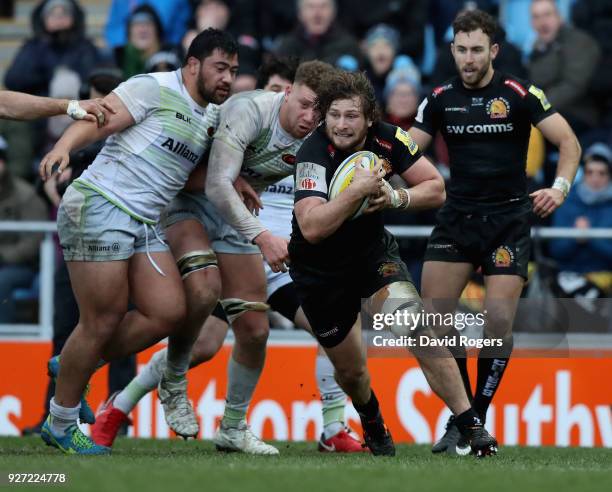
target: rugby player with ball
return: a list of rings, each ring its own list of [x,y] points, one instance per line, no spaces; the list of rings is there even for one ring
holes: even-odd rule
[[[379,121],[373,88],[363,73],[335,73],[318,95],[317,104],[323,123],[307,138],[297,154],[295,177],[295,202],[291,241],[289,245],[290,269],[304,312],[336,370],[336,380],[350,397],[361,419],[366,443],[374,455],[395,455],[394,443],[381,414],[376,396],[371,387],[361,330],[360,311],[363,298],[374,312],[421,311],[422,302],[399,255],[396,240],[384,228],[381,210],[392,207],[410,211],[438,207],[445,201],[444,180],[429,161],[423,157],[416,143],[402,129]],[[414,352],[430,385],[452,410],[461,431],[476,456],[485,456],[496,452],[497,442],[484,428],[468,400],[458,369],[447,348],[436,348],[436,357],[426,356],[422,351]],[[385,178],[398,174],[410,187],[393,190]],[[391,329],[396,336],[407,336],[405,328],[393,325]],[[430,333],[423,326],[414,332],[420,336]]]

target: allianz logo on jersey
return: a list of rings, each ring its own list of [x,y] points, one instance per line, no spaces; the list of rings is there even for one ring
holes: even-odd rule
[[[488,124],[466,125],[447,125],[446,130],[448,134],[494,134],[511,132],[514,130],[513,123],[505,123],[501,124]]]
[[[199,161],[199,156],[195,153],[185,144],[181,142],[170,137],[167,137],[163,144],[160,146],[167,148],[172,152],[186,159],[193,164],[195,164]]]

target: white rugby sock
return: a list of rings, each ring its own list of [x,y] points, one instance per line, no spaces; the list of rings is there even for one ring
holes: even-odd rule
[[[157,387],[161,379],[164,365],[159,363],[159,359],[166,360],[166,349],[164,348],[153,355],[149,361],[129,384],[118,394],[112,405],[128,415],[132,410],[145,395]]]
[[[192,346],[190,346],[188,350],[175,348],[170,343],[167,348],[165,375],[168,380],[173,381],[177,381],[185,378],[187,371],[188,371],[191,358],[191,352]]]
[[[50,402],[50,413],[51,417],[50,422],[51,432],[57,437],[62,437],[66,434],[66,429],[72,425],[76,424],[78,418],[81,405],[80,402],[77,406],[73,408],[61,406],[55,403],[55,398],[53,397]]]
[[[261,368],[253,369],[245,366],[237,362],[230,356],[228,367],[228,377],[226,403],[222,422],[225,427],[237,427],[241,421],[246,419],[247,410],[251,400],[262,370]]]
[[[317,355],[315,369],[317,384],[321,396],[322,404],[322,412],[324,431],[324,438],[329,439],[344,429],[345,425],[345,406],[347,401],[347,397],[334,378],[334,366],[326,355]]]

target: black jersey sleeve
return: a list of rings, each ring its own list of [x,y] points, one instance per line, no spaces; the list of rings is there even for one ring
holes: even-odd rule
[[[417,144],[408,132],[399,127],[383,123],[381,126],[382,133],[386,139],[392,142],[391,159],[391,164],[394,172],[398,174],[402,173],[412,166],[422,155],[422,154]]]
[[[327,151],[325,142],[319,132],[316,131],[306,139],[300,148],[296,156],[296,163],[294,177],[294,185],[295,193],[294,204],[302,199],[313,196],[328,199],[328,184],[327,179],[328,169],[331,164],[331,159]]]
[[[532,84],[528,84],[528,93],[525,100],[531,121],[534,126],[547,117],[557,112],[552,107],[543,90]]]
[[[418,107],[416,118],[413,126],[427,133],[433,137],[439,129],[441,124],[441,117],[437,97],[432,93],[427,96],[420,104]]]

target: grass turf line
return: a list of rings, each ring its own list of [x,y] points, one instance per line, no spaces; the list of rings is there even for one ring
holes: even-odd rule
[[[128,492],[178,492],[182,490],[213,491],[266,491],[285,490],[289,492],[334,490],[339,491],[363,490],[381,492],[388,489],[419,492],[434,491],[540,492],[569,490],[576,492],[609,490],[612,479],[612,449],[502,447],[498,456],[484,460],[467,457],[433,456],[428,445],[399,445],[397,457],[391,458],[375,458],[368,454],[339,455],[318,453],[314,443],[275,443],[281,451],[280,457],[263,457],[218,453],[210,442],[169,440],[118,439],[111,456],[103,457],[66,456],[47,446],[37,437],[21,438],[0,438],[0,490],[38,490],[43,486],[12,485],[5,489],[6,474],[20,472],[62,472],[68,475],[67,485],[56,484],[57,490]]]

